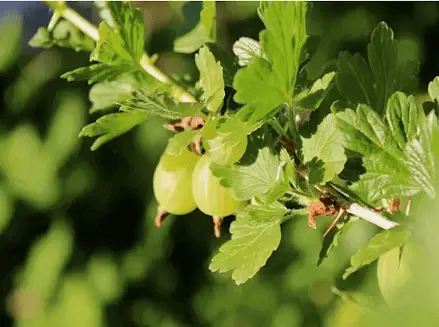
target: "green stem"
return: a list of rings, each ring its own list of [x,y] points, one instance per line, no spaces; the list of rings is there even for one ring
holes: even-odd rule
[[[56,11],[55,11],[52,16],[47,28],[49,32],[53,30],[56,25],[61,17],[59,13]]]
[[[278,120],[275,118],[268,120],[268,124],[273,127],[273,128],[279,135],[280,136],[287,136],[287,135],[283,128],[280,124]]]
[[[99,38],[99,33],[97,28],[73,9],[66,5],[66,6],[57,9],[60,15],[63,17],[95,41],[97,42]]]
[[[139,63],[142,69],[158,81],[172,86],[171,94],[177,101],[184,102],[197,102],[193,95],[188,92],[181,87],[174,81],[159,69],[153,65],[149,57],[144,53]],[[44,1],[44,3],[54,10],[59,15],[71,23],[84,33],[97,42],[99,39],[99,32],[97,28],[73,9],[63,3],[56,5],[48,1]]]

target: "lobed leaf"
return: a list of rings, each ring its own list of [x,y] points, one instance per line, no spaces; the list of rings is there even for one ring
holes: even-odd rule
[[[340,53],[337,61],[337,65],[339,72],[336,78],[337,86],[341,94],[354,105],[360,104],[366,104],[373,108],[379,113],[384,113],[386,108],[388,99],[397,91],[413,91],[417,84],[417,80],[416,76],[418,72],[419,66],[417,62],[413,61],[398,64],[397,57],[397,42],[394,38],[394,34],[391,28],[388,27],[386,23],[380,22],[372,33],[370,41],[367,47],[368,63],[360,54],[351,55],[345,52]]]
[[[233,86],[237,91],[234,96],[234,100],[239,103],[245,104],[249,107],[255,109],[252,115],[252,119],[254,122],[263,118],[276,107],[285,102],[285,97],[279,89],[277,84],[270,78],[271,70],[269,63],[261,58],[254,58],[248,66],[239,70],[235,75]]]
[[[98,137],[91,147],[91,151],[97,150],[100,146],[121,135],[132,129],[132,128],[148,119],[148,115],[145,111],[137,110],[108,114],[96,120],[97,121],[88,125],[83,128],[79,135],[81,137],[87,136],[88,137]]]
[[[347,269],[343,275],[343,279],[345,279],[354,272],[378,259],[382,255],[386,253],[394,248],[399,247],[405,244],[409,236],[409,232],[407,228],[399,226],[382,232],[374,236],[367,245],[361,248],[351,257],[350,262],[351,266]]]
[[[236,73],[233,85],[236,91],[234,98],[236,102],[252,107],[254,111],[252,119],[256,121],[265,117],[273,110],[284,103],[291,104],[300,63],[301,51],[307,39],[306,30],[306,16],[307,6],[305,2],[262,2],[258,11],[266,29],[260,33],[260,40],[262,51],[268,60],[255,56],[248,65]]]
[[[384,122],[374,110],[365,105],[359,105],[356,112],[350,109],[341,112],[336,115],[338,125],[346,140],[345,148],[362,155],[363,166],[367,171],[350,187],[354,190],[365,194],[369,200],[373,202],[383,198],[399,198],[403,196],[411,196],[424,190],[429,195],[434,197],[433,181],[435,177],[432,142],[431,138],[432,130],[437,128],[437,119],[433,112],[425,122],[423,112],[418,109],[412,98],[408,97],[401,93],[395,93],[388,104],[386,114],[388,125]]]
[[[224,87],[223,70],[221,64],[215,60],[215,58],[207,47],[202,47],[195,56],[195,62],[200,74],[200,84],[204,90],[203,99],[207,102],[206,106],[209,111],[216,112],[221,108],[225,94]]]
[[[206,43],[206,45],[214,56],[218,62],[220,62],[223,69],[223,74],[224,84],[232,88],[234,75],[235,75],[238,68],[238,66],[234,59],[233,55],[227,52],[222,49],[215,43]]]
[[[200,13],[200,20],[198,24],[190,31],[182,36],[181,36],[174,41],[174,51],[178,53],[192,53],[196,51],[202,47],[205,43],[210,42],[216,42],[216,25],[215,21],[216,17],[216,5],[214,1],[203,1],[203,5],[202,9]]]
[[[138,89],[130,99],[122,103],[121,110],[143,110],[148,113],[149,116],[156,116],[171,120],[177,120],[189,116],[196,116],[203,115],[201,111],[203,108],[203,104],[197,103],[176,103],[171,97],[165,93],[154,94],[143,89]]]
[[[97,83],[92,86],[89,92],[89,99],[92,104],[90,111],[92,113],[109,109],[115,107],[117,103],[121,103],[130,99],[133,93],[136,89],[140,87],[140,84],[134,76],[130,75],[121,75],[114,80],[110,81],[106,81]]]
[[[394,34],[391,28],[384,22],[380,22],[372,33],[370,42],[367,47],[369,62],[375,83],[375,89],[377,97],[377,101],[374,108],[379,112],[383,112],[386,106],[387,100],[397,89],[395,83],[398,74],[397,59],[397,43],[394,38]]]
[[[112,1],[107,3],[107,6],[111,14],[119,35],[121,36],[125,44],[126,48],[130,53],[134,61],[139,61],[143,54],[144,50],[145,31],[142,11],[133,7],[131,3],[127,2]]]
[[[288,99],[291,98],[299,68],[301,51],[307,39],[306,28],[306,22],[307,4],[304,2],[262,2],[259,8],[259,15],[264,24],[266,29],[261,32],[260,37],[263,52],[267,57],[272,66],[274,73],[273,78],[281,91]]]
[[[257,156],[252,164],[245,166],[234,165],[232,166],[225,166],[213,165],[211,168],[214,175],[221,179],[220,183],[226,187],[231,187],[231,193],[234,198],[241,201],[249,200],[255,196],[267,193],[275,187],[277,183],[277,175],[279,163],[278,157],[270,153],[270,149],[266,147],[259,150]]]
[[[145,36],[143,19],[143,15],[138,9],[134,9],[130,2],[123,2],[115,1],[107,4],[116,26],[111,28],[105,20],[99,26],[99,39],[95,48],[89,59],[110,65],[117,65],[126,64],[137,65],[142,57],[144,49],[144,40]]]
[[[272,252],[278,248],[281,237],[281,233],[280,224],[285,220],[285,216],[289,211],[285,206],[278,202],[274,202],[268,205],[251,205],[247,206],[245,212],[238,215],[236,221],[233,222],[230,229],[233,238],[227,242],[219,249],[219,253],[213,258],[209,268],[212,271],[225,272],[233,270],[232,277],[236,284],[242,284],[255,275],[261,267],[265,265]]]
[[[89,66],[85,67],[81,67],[69,72],[63,74],[60,76],[70,82],[73,81],[88,81],[88,84],[92,84],[98,82],[110,81],[115,79],[119,77],[120,75],[134,72],[135,71],[134,67],[130,65],[124,64],[112,66],[106,64],[100,63],[98,64],[93,64]]]
[[[338,58],[337,63],[338,72],[336,78],[337,87],[343,96],[354,104],[361,103],[372,106],[376,103],[373,77],[372,73],[365,59],[359,54],[352,55],[346,52],[341,52]]]
[[[323,168],[324,172],[321,178],[313,178],[313,184],[324,184],[332,179],[342,171],[347,160],[344,149],[345,139],[337,127],[335,116],[329,113],[317,128],[317,132],[309,139],[302,138],[303,146],[303,155],[305,164],[312,161],[312,159],[317,158],[323,162]]]
[[[389,126],[389,128],[400,149],[404,149],[407,142],[416,136],[420,113],[414,97],[412,96],[407,97],[403,92],[397,92],[391,96],[388,103],[386,113],[386,120]]]

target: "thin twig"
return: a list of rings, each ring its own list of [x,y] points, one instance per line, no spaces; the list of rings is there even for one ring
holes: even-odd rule
[[[172,90],[171,94],[178,102],[197,102],[193,95],[185,90],[158,68],[152,64],[151,59],[144,53],[139,63],[142,69],[158,81],[163,83],[172,85]],[[96,42],[99,40],[99,32],[97,28],[73,9],[67,5],[59,6],[55,6],[45,1],[44,3],[53,9],[58,14],[78,28],[80,30],[91,38]]]
[[[397,226],[399,225],[396,222],[389,220],[375,212],[369,209],[363,207],[356,203],[353,203],[345,210],[349,213],[365,220],[376,225],[377,226],[387,230]]]

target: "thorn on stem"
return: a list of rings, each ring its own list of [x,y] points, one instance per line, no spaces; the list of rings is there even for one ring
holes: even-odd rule
[[[158,208],[158,210],[155,219],[155,225],[159,228],[161,227],[164,220],[168,214],[165,210]]]
[[[326,237],[328,233],[332,230],[339,220],[346,212],[346,210],[342,208],[340,208],[340,209],[337,216],[333,221],[326,231],[325,230],[324,237]]]
[[[222,218],[217,216],[213,216],[214,232],[215,235],[218,239],[221,235],[221,228]]]
[[[409,216],[411,212],[412,202],[412,201],[413,200],[409,199],[407,204],[406,211],[406,216]]]

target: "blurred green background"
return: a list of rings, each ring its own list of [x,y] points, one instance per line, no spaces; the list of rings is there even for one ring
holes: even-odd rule
[[[40,25],[47,25],[51,12],[41,4],[31,2],[10,3],[0,5],[0,327],[108,327],[244,326],[357,326],[365,310],[334,294],[334,288],[375,303],[382,301],[378,291],[374,264],[342,282],[340,276],[353,252],[366,242],[375,231],[374,227],[362,221],[356,222],[331,255],[320,267],[316,266],[323,232],[330,220],[324,220],[317,231],[309,229],[306,221],[292,221],[284,225],[282,244],[258,275],[244,285],[236,286],[229,276],[209,272],[208,264],[211,257],[229,236],[227,232],[230,219],[225,222],[221,239],[213,237],[211,219],[197,212],[183,217],[169,217],[160,230],[153,225],[156,207],[152,191],[152,173],[170,134],[162,127],[163,121],[150,121],[94,152],[89,151],[92,140],[76,137],[83,126],[97,117],[89,114],[88,84],[68,83],[60,78],[61,73],[88,64],[88,53],[62,49],[32,49],[26,44]],[[327,63],[334,59],[341,50],[364,53],[371,32],[378,22],[384,20],[394,29],[403,57],[399,60],[416,59],[421,60],[420,91],[439,73],[437,42],[439,38],[439,6],[432,2],[319,2],[314,4],[308,25],[309,34],[319,35],[321,39],[318,51],[310,63],[311,76],[318,77]],[[200,3],[166,2],[136,2],[145,14],[147,53],[159,55],[158,66],[169,74],[186,75],[193,81],[197,80],[193,56],[172,53],[173,40],[196,22],[201,7]],[[257,2],[230,2],[218,2],[218,43],[229,53],[235,40],[242,36],[256,38],[263,27],[256,14]],[[96,23],[99,19],[92,2],[70,4]]]

